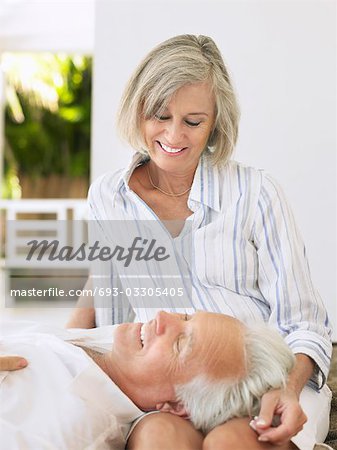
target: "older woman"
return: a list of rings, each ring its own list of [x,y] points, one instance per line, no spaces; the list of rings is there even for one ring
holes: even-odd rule
[[[325,383],[331,354],[330,331],[326,310],[311,281],[303,244],[283,192],[273,178],[266,173],[230,160],[238,133],[239,110],[228,73],[220,53],[212,39],[205,36],[181,35],[165,41],[148,54],[131,77],[122,99],[118,122],[120,133],[136,151],[130,166],[124,170],[101,177],[91,187],[89,201],[93,219],[99,223],[105,220],[153,219],[165,223],[173,237],[178,237],[186,221],[190,221],[193,230],[196,261],[190,268],[192,292],[187,311],[202,309],[233,315],[245,322],[264,321],[277,328],[296,355],[296,364],[289,378],[286,389],[271,391],[263,396],[260,414],[250,424],[251,418],[230,420],[204,436],[185,419],[167,414],[149,415],[138,424],[129,441],[129,449],[267,449],[313,449],[316,443],[324,441],[328,428],[330,393]],[[111,304],[111,308],[78,308],[74,313],[69,325],[87,327],[125,320],[122,310]],[[135,310],[138,321],[151,320],[151,309]],[[274,416],[279,420],[271,425]]]

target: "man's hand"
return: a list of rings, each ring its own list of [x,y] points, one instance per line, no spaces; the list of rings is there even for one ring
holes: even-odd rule
[[[21,369],[27,366],[28,364],[27,360],[19,356],[0,356],[0,371],[11,371]]]
[[[258,440],[262,442],[269,442],[275,445],[281,445],[287,442],[301,430],[307,419],[299,403],[298,394],[292,389],[288,388],[284,390],[278,389],[267,392],[262,398],[260,413],[251,423],[251,425],[259,435]],[[279,423],[272,426],[274,415],[279,417]]]

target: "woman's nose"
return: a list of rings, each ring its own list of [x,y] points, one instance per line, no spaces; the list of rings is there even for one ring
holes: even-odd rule
[[[183,132],[181,124],[177,123],[178,122],[171,121],[166,124],[165,137],[168,142],[166,143],[175,146],[179,146],[181,143]]]

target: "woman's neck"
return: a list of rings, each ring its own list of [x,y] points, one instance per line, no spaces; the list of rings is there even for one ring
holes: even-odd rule
[[[192,185],[195,172],[196,169],[192,170],[188,172],[178,172],[180,171],[170,172],[166,171],[157,166],[154,162],[150,160],[147,164],[147,169],[149,172],[149,180],[150,184],[155,185],[155,187],[170,193],[179,194],[190,189]]]

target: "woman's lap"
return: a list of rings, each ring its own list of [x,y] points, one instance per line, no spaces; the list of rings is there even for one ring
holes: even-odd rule
[[[326,437],[329,429],[329,418],[332,393],[326,384],[319,392],[315,392],[310,387],[305,386],[301,394],[300,403],[308,419],[304,426],[303,430],[296,435],[292,440],[300,450],[312,450],[316,443],[323,443]]]
[[[147,450],[151,448],[158,450],[175,450],[179,448],[179,450],[202,450],[203,435],[192,426],[191,422],[169,413],[160,413],[154,414],[148,414],[142,417],[132,429],[128,441],[126,449],[131,450]]]
[[[227,442],[227,446],[231,445],[229,441],[233,439],[239,440],[238,447],[242,444],[247,445],[245,441],[257,443],[256,435],[248,426],[249,419],[235,419],[219,427],[208,435],[202,444],[203,438],[201,433],[195,430],[190,422],[167,413],[145,414],[131,430],[128,449],[132,450],[140,449],[153,448],[165,450],[170,450],[175,448],[196,450],[199,448],[216,450],[216,442],[219,441],[219,448]],[[312,450],[316,442],[323,442],[327,434],[329,426],[329,417],[331,393],[326,385],[322,390],[318,393],[307,387],[303,389],[300,400],[301,405],[308,418],[303,430],[291,440],[299,450]],[[264,444],[260,446],[255,447],[266,449],[273,448]],[[291,445],[284,448],[295,448]],[[145,446],[142,446],[145,438]]]
[[[259,443],[256,438],[255,432],[248,426],[249,419],[234,419],[212,430],[206,437],[194,429],[191,423],[179,417],[163,413],[148,415],[137,424],[130,436],[126,450],[146,450],[150,449],[163,450],[204,450],[248,450],[270,450],[275,447],[265,444]],[[295,446],[290,442],[289,445],[277,446],[277,450],[295,450]]]

